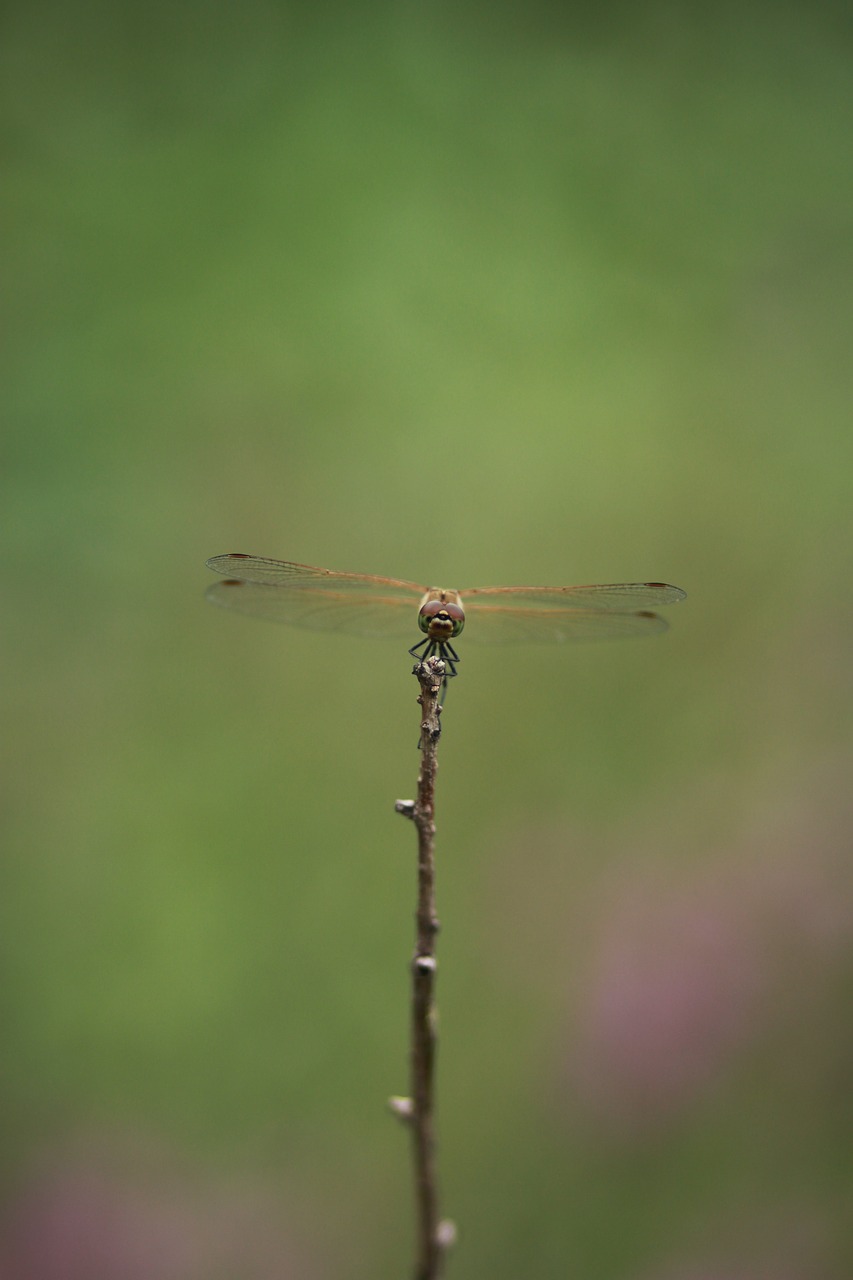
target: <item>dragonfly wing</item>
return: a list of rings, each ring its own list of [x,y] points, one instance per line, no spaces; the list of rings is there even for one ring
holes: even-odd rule
[[[461,589],[460,594],[466,608],[498,606],[546,610],[613,611],[625,613],[672,605],[684,599],[686,594],[681,588],[662,583],[628,583],[557,587],[504,587]]]
[[[294,586],[282,589],[274,585],[230,579],[213,584],[206,593],[206,600],[235,612],[313,630],[334,631],[367,637],[418,637],[417,606],[419,597],[383,595],[378,588],[360,590],[356,595],[349,591],[335,590],[326,583],[321,589],[305,586]]]
[[[236,553],[214,556],[206,562],[208,567],[230,579],[286,589],[307,589],[349,596],[352,605],[360,598],[376,595],[418,603],[426,591],[426,587],[405,580],[367,575],[339,572],[311,566]]]
[[[624,612],[585,610],[576,608],[502,607],[463,598],[466,616],[464,639],[494,644],[511,643],[565,643],[649,635],[664,631],[668,628],[667,620],[649,611]]]

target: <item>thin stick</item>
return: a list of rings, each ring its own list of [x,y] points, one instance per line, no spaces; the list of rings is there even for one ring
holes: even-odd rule
[[[439,1221],[434,1128],[434,1087],[436,1044],[436,1018],[434,995],[436,974],[435,941],[439,926],[435,905],[434,822],[434,800],[441,707],[439,701],[446,664],[435,656],[416,666],[414,672],[421,686],[421,735],[419,745],[421,753],[417,801],[397,801],[396,810],[414,822],[418,837],[418,890],[416,920],[416,944],[412,964],[411,1048],[410,1052],[411,1098],[391,1099],[392,1110],[408,1123],[412,1131],[418,1240],[415,1280],[437,1280],[443,1256],[455,1233],[452,1223]]]

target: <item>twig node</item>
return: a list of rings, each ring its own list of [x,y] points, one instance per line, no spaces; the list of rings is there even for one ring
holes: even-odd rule
[[[414,1106],[411,1098],[403,1096],[391,1096],[388,1100],[388,1107],[395,1116],[404,1123],[410,1122],[414,1113]]]
[[[444,1219],[438,1223],[436,1231],[436,1242],[442,1250],[448,1250],[456,1243],[458,1236],[456,1225],[451,1219]]]

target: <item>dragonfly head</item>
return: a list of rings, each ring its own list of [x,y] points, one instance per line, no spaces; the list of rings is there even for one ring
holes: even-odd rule
[[[448,641],[461,633],[464,627],[465,615],[457,593],[445,591],[431,591],[422,602],[418,616],[418,626],[430,639],[438,641]]]

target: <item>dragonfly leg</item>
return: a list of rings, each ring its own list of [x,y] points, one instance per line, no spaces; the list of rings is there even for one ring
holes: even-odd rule
[[[458,655],[452,646],[447,642],[439,642],[437,646],[439,655],[446,665],[446,671],[442,686],[440,705],[443,707],[446,697],[448,689],[448,681],[457,675],[456,665],[460,660]]]
[[[450,643],[445,641],[441,645],[441,651],[440,655],[446,662],[449,668],[450,677],[457,676],[456,666],[461,660],[453,647]]]

